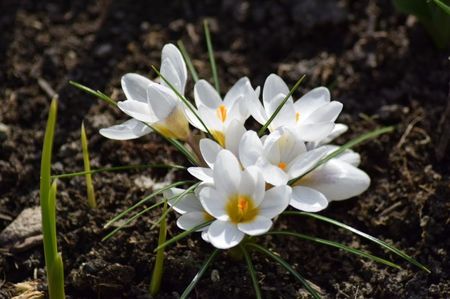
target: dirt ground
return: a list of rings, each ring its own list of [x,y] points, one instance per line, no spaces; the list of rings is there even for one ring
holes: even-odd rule
[[[80,123],[83,119],[87,127],[93,167],[100,167],[172,161],[186,165],[185,160],[156,136],[150,135],[135,141],[120,142],[105,139],[97,133],[99,129],[125,119],[124,115],[68,85],[68,80],[75,80],[122,100],[119,77],[128,72],[137,72],[154,78],[150,65],[159,65],[160,51],[165,43],[183,39],[202,77],[211,78],[202,27],[204,17],[210,19],[222,86],[229,87],[241,76],[249,76],[255,85],[261,85],[269,72],[279,73],[291,85],[303,74],[307,75],[301,93],[319,85],[329,86],[334,98],[344,103],[344,111],[339,120],[349,125],[352,130],[337,141],[341,143],[357,135],[381,126],[395,125],[395,132],[356,148],[362,155],[362,167],[372,178],[371,188],[359,197],[331,204],[324,214],[389,242],[406,251],[433,270],[430,275],[345,231],[311,219],[286,217],[279,220],[277,226],[337,241],[392,259],[402,265],[402,270],[392,269],[331,248],[289,238],[265,237],[260,240],[289,261],[312,283],[318,286],[325,298],[450,298],[450,227],[448,134],[449,68],[448,51],[437,51],[422,27],[414,19],[395,13],[391,1],[310,0],[248,1],[223,0],[157,1],[29,1],[1,0],[0,9],[0,232],[25,208],[39,204],[39,168],[43,133],[52,89],[61,96],[53,164],[55,173],[81,170],[83,166],[79,136]],[[57,211],[58,241],[63,254],[68,298],[150,298],[147,292],[157,239],[157,230],[150,230],[152,220],[157,219],[159,211],[148,213],[110,240],[102,242],[101,238],[109,231],[102,228],[110,218],[147,194],[161,182],[186,177],[184,173],[162,170],[146,170],[94,175],[99,208],[92,211],[86,206],[84,178],[60,180]],[[252,286],[245,264],[221,254],[193,292],[191,298],[253,298]],[[178,298],[212,248],[195,236],[168,249],[162,292],[155,298]],[[0,298],[10,298],[12,283],[36,279],[45,290],[43,251],[40,245],[20,250],[0,250]],[[307,298],[308,294],[294,278],[265,258],[255,254],[255,264],[262,286],[264,298]],[[168,231],[171,236],[179,232],[172,221]]]

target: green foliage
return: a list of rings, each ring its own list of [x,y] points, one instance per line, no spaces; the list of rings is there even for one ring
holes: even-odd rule
[[[447,48],[450,44],[450,0],[394,0],[394,5],[400,12],[416,16],[428,32],[436,45],[440,49]]]
[[[156,252],[155,263],[151,280],[150,287],[150,295],[154,296],[159,293],[160,288],[162,280],[164,261],[164,248],[161,248]],[[162,244],[166,241],[167,231],[167,217],[164,218],[160,224],[160,228],[158,242],[158,246]],[[167,200],[164,200],[163,213],[167,210]]]
[[[86,133],[84,125],[84,123],[82,123],[81,130],[81,138],[82,148],[84,167],[86,174],[85,173],[85,178],[87,193],[88,204],[90,208],[96,208],[97,206],[92,178],[91,171],[89,155],[88,146],[88,142]]]

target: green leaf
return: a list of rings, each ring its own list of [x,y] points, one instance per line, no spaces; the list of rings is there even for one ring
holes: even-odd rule
[[[283,100],[278,106],[274,112],[268,120],[258,132],[258,136],[260,136],[261,137],[267,129],[271,123],[275,118],[281,110],[287,101],[297,89],[306,76],[304,74],[296,83],[292,89],[290,91],[285,97]]]
[[[49,294],[51,299],[64,299],[65,297],[64,282],[64,274],[63,263],[61,253],[58,253],[55,258],[55,259],[52,264],[51,274],[50,275],[52,282],[49,286]]]
[[[261,291],[260,290],[256,272],[253,265],[251,258],[249,254],[245,248],[245,246],[240,245],[242,252],[246,261],[248,270],[251,278],[253,287],[255,292],[255,297],[258,299],[262,299]]]
[[[216,257],[219,252],[219,249],[215,249],[212,253],[204,263],[200,269],[186,289],[184,291],[180,297],[180,299],[184,299],[188,298],[189,295],[193,289],[199,281],[207,269],[212,263]]]
[[[155,263],[151,280],[150,287],[150,295],[154,296],[159,293],[160,288],[162,280],[164,260],[164,248],[161,248],[156,252]],[[161,222],[158,240],[158,245],[162,244],[166,241],[167,231],[167,220],[166,218]],[[167,200],[164,200],[163,213],[167,208]]]
[[[317,291],[307,282],[308,281],[294,269],[285,261],[280,257],[267,249],[259,245],[252,243],[248,243],[244,245],[252,248],[259,252],[268,256],[274,260],[278,263],[294,276],[297,280],[299,280],[311,295],[316,299],[320,299],[321,297]]]
[[[183,232],[179,234],[155,248],[154,251],[155,252],[172,244],[186,237],[200,229],[205,227],[209,225],[213,221],[207,221],[188,230],[184,231]]]
[[[357,249],[329,240],[319,238],[298,233],[294,232],[284,231],[271,231],[265,234],[272,235],[280,235],[291,236],[311,241],[336,248],[341,249],[350,253],[364,257],[385,265],[399,269],[402,268],[398,265],[385,259],[378,257]]]
[[[109,97],[103,93],[99,91],[96,91],[92,89],[77,82],[73,81],[69,81],[69,84],[85,92],[97,97],[101,100],[110,105],[116,107],[117,105],[118,104]]]
[[[433,0],[435,4],[439,7],[446,13],[450,16],[450,6],[446,5],[446,4],[439,0]]]
[[[211,39],[208,22],[207,20],[204,20],[204,29],[205,37],[207,45],[209,59],[210,61],[211,69],[215,86],[216,91],[220,94],[220,83],[218,78],[217,69],[216,65],[214,52]]]
[[[358,235],[375,243],[401,257],[410,263],[415,265],[427,273],[431,273],[431,271],[426,267],[407,254],[391,245],[383,241],[365,233],[358,230],[352,227],[330,218],[320,215],[312,213],[307,212],[291,211],[286,211],[281,214],[284,215],[306,216],[320,220],[329,223],[347,230]]]
[[[298,180],[310,173],[317,168],[332,159],[343,153],[347,150],[363,142],[368,140],[373,139],[383,134],[392,132],[395,128],[391,126],[389,127],[385,127],[377,129],[359,136],[353,139],[340,147],[322,159],[311,169],[307,172],[298,177],[291,180],[287,183],[290,185],[294,184]]]
[[[193,78],[194,82],[197,82],[199,79],[198,75],[193,64],[189,55],[184,45],[184,44],[180,39],[177,43],[179,49],[190,72]]]
[[[82,123],[81,130],[81,137],[82,149],[84,166],[86,174],[85,173],[85,178],[87,193],[88,204],[91,209],[96,208],[97,205],[95,195],[94,187],[91,174],[89,154],[88,147],[88,142],[84,125],[84,123]]]

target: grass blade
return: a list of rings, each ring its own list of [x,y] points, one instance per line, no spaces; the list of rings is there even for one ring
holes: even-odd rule
[[[190,72],[193,78],[194,82],[197,82],[199,79],[198,75],[193,64],[187,51],[185,47],[183,42],[180,39],[177,43],[179,49]]]
[[[271,123],[275,118],[281,110],[287,101],[297,89],[306,76],[304,74],[296,83],[290,91],[279,105],[275,111],[268,120],[258,132],[258,136],[260,136],[261,137],[267,129]]]
[[[150,287],[150,295],[154,296],[159,293],[160,288],[162,280],[163,269],[164,263],[164,248],[161,248],[156,252],[155,263],[151,280]],[[158,245],[162,244],[166,241],[167,233],[167,217],[161,222],[158,240]],[[164,200],[163,212],[167,210],[167,200]]]
[[[116,107],[117,105],[118,104],[109,97],[103,93],[99,91],[96,91],[92,89],[77,82],[71,80],[70,82],[69,80],[69,84],[87,93],[97,97],[106,103],[112,106]]]
[[[448,6],[441,1],[439,0],[433,0],[433,2],[447,14],[450,15],[450,6]]]
[[[248,243],[245,245],[253,248],[257,251],[268,256],[274,260],[282,266],[289,272],[297,279],[298,279],[312,296],[316,299],[320,299],[321,297],[318,293],[307,281],[307,280],[294,269],[285,261],[281,258],[267,249],[257,244],[252,243]]]
[[[121,171],[126,170],[132,170],[148,168],[179,169],[185,170],[187,168],[181,165],[161,164],[139,164],[135,165],[119,166],[94,169],[88,171],[84,171],[69,173],[60,174],[51,176],[52,179],[70,178],[74,177],[81,176],[88,174],[93,174],[105,172]]]
[[[363,251],[347,246],[346,245],[329,240],[319,238],[298,233],[294,232],[284,231],[271,231],[265,234],[274,235],[280,235],[291,236],[311,241],[321,244],[341,249],[350,253],[364,257],[385,265],[399,269],[402,268],[398,265],[385,259],[375,256]]]
[[[50,298],[54,298],[61,299],[65,298],[64,281],[64,273],[62,257],[61,253],[58,253],[56,256],[52,266],[52,273],[51,275],[53,283],[50,285],[49,283],[49,289],[51,286],[51,290],[49,290]]]
[[[180,186],[184,184],[190,183],[193,181],[180,181],[168,185],[162,188],[155,191],[149,195],[145,197],[135,204],[129,208],[123,211],[116,216],[109,220],[104,226],[105,229],[115,222],[121,219],[126,215],[142,205],[151,199],[157,196],[167,190],[171,188]]]
[[[179,234],[167,241],[160,245],[156,248],[154,250],[155,252],[172,244],[188,236],[194,232],[209,225],[212,221],[208,221],[194,227]]]
[[[392,132],[394,129],[393,125],[388,127],[383,127],[361,135],[353,139],[341,146],[337,149],[322,159],[311,169],[305,173],[300,176],[289,181],[288,184],[291,185],[295,183],[295,182],[325,163],[341,154],[345,151],[363,142],[368,140],[373,139],[383,134]]]
[[[287,215],[306,216],[320,220],[334,225],[345,229],[360,236],[373,242],[393,253],[401,257],[410,263],[415,265],[427,273],[432,273],[429,269],[404,252],[385,242],[372,236],[340,222],[330,218],[320,215],[312,213],[306,212],[291,211],[287,211],[282,213],[282,215]]]
[[[180,299],[184,299],[188,298],[188,297],[191,292],[203,275],[207,269],[212,263],[216,257],[219,252],[219,249],[215,249],[212,253],[207,259],[202,266],[191,282],[188,286],[184,291],[180,297]]]
[[[218,78],[216,62],[215,61],[215,57],[210,34],[208,21],[204,19],[204,30],[207,47],[211,68],[212,73],[216,91],[220,94],[220,83]]]
[[[189,193],[194,191],[194,189],[201,183],[196,183],[181,193],[175,196],[174,195],[174,200],[170,207],[166,210],[163,213],[160,217],[159,220],[152,225],[151,229],[153,229],[164,220],[167,216],[169,212],[173,210],[173,206],[175,206],[183,197]]]
[[[82,145],[83,161],[86,174],[85,173],[85,178],[87,193],[88,204],[91,209],[96,208],[97,206],[95,195],[94,186],[92,180],[91,172],[89,155],[88,146],[88,142],[84,125],[84,123],[82,123],[81,128],[81,141]]]
[[[248,252],[245,248],[244,246],[240,245],[242,252],[246,261],[248,270],[251,278],[253,287],[255,292],[255,297],[258,299],[262,299],[262,297],[255,269],[254,268],[251,258]]]

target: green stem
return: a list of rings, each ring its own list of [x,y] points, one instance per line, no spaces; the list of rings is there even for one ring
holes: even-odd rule
[[[153,273],[150,286],[150,295],[154,296],[159,293],[160,288],[162,279],[163,272],[164,256],[164,247],[158,249],[156,253],[155,262]],[[166,241],[167,233],[167,218],[164,218],[160,225],[159,235],[158,242],[158,246],[162,245]],[[163,213],[167,210],[167,200],[164,200]]]
[[[215,60],[214,52],[212,44],[211,37],[209,29],[208,21],[204,19],[204,29],[207,46],[209,58],[211,66],[211,69],[215,86],[216,91],[220,94],[220,83],[218,77],[217,68]]]
[[[86,184],[87,194],[88,203],[89,207],[93,209],[97,207],[93,182],[92,179],[90,164],[87,135],[85,130],[84,123],[82,123],[81,130],[81,138],[83,158],[83,161],[86,174],[85,175],[85,180]]]
[[[197,82],[199,79],[198,75],[193,64],[189,55],[185,47],[183,42],[180,39],[177,43],[178,46],[182,55],[191,74],[193,78],[194,82]]]

